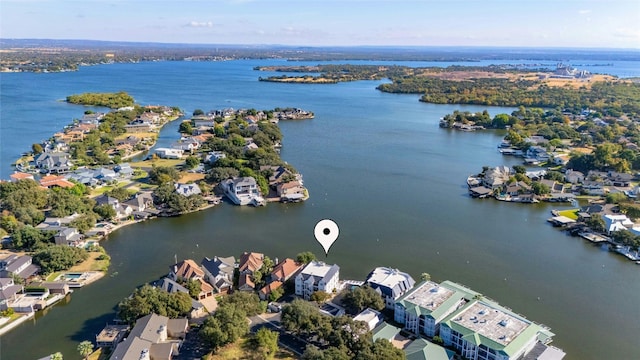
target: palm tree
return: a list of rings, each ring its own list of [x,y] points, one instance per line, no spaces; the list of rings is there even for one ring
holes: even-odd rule
[[[55,353],[50,355],[50,360],[63,360],[63,356],[62,353],[58,352]]]
[[[77,350],[84,359],[87,359],[89,355],[93,352],[94,345],[89,341],[85,340],[86,341],[83,341],[78,345]]]

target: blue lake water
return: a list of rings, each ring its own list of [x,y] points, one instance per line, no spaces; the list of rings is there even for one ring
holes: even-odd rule
[[[546,224],[551,204],[523,205],[469,199],[464,179],[485,165],[516,164],[515,159],[502,157],[495,149],[503,134],[491,131],[471,133],[449,131],[438,128],[439,118],[456,109],[479,111],[484,107],[424,104],[416,96],[376,92],[377,80],[329,85],[281,84],[256,81],[269,73],[252,71],[253,66],[278,64],[282,61],[245,60],[224,62],[162,62],[86,67],[77,72],[45,74],[0,74],[0,178],[8,178],[11,163],[33,143],[48,137],[82,114],[85,108],[58,101],[71,94],[92,91],[127,91],[141,104],[160,104],[180,107],[189,113],[195,109],[300,107],[315,112],[315,119],[280,123],[284,137],[282,157],[302,172],[312,198],[304,204],[272,204],[264,208],[243,208],[227,205],[171,219],[156,219],[116,231],[103,244],[113,259],[108,277],[75,292],[70,302],[61,304],[0,338],[0,359],[34,359],[61,350],[66,359],[80,358],[75,349],[80,341],[90,339],[114,316],[115,305],[139,285],[165,275],[174,258],[239,255],[248,249],[281,259],[309,249],[319,255],[322,250],[313,238],[313,227],[318,220],[329,217],[340,225],[340,236],[325,261],[339,263],[342,277],[362,280],[374,266],[392,266],[416,276],[426,271],[439,281],[447,279],[465,284],[535,321],[548,325],[557,335],[554,343],[568,353],[567,359],[637,359],[640,309],[640,274],[638,266],[579,239],[569,237]],[[160,140],[170,142],[177,137],[177,121],[163,129]],[[624,73],[638,76],[640,65],[636,62],[611,67]],[[491,114],[513,110],[492,107]]]

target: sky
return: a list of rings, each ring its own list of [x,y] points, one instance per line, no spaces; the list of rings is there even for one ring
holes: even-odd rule
[[[483,46],[528,47],[640,48],[640,1],[636,0],[333,0],[48,0],[0,0],[0,38],[74,39],[174,43],[327,46],[381,45],[396,46]]]

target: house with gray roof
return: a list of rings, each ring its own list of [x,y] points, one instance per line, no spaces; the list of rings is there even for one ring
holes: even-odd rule
[[[6,278],[2,277],[4,278],[0,278],[0,312],[8,309],[10,303],[18,298],[17,294],[23,291],[23,286],[15,283],[13,278]]]
[[[176,193],[186,197],[194,195],[201,194],[202,193],[200,188],[198,184],[192,183],[187,184],[181,183],[175,183],[174,186]]]
[[[367,276],[366,283],[375,290],[380,293],[385,302],[385,307],[389,309],[394,309],[396,299],[397,299],[411,289],[415,285],[415,281],[409,274],[399,271],[400,270],[386,267],[377,267]]]
[[[188,323],[186,318],[180,319],[170,319],[164,316],[158,315],[152,313],[137,320],[135,325],[126,339],[118,344],[110,358],[112,360],[171,359],[178,354],[179,349],[188,329]]]
[[[42,152],[34,161],[36,167],[43,173],[50,173],[61,174],[69,172],[71,170],[72,164],[69,154],[64,152]]]
[[[31,256],[25,255],[20,256],[13,254],[1,260],[0,261],[0,277],[7,277],[18,276],[24,280],[30,279],[30,278],[38,273],[40,269],[37,265],[33,264]]]
[[[232,256],[224,258],[215,256],[213,259],[206,257],[200,262],[205,275],[204,279],[211,284],[218,293],[227,293],[233,288],[233,278],[235,267],[235,258]]]
[[[79,233],[78,229],[71,227],[65,227],[58,232],[54,237],[56,245],[64,245],[68,246],[79,247],[84,245],[84,236]]]

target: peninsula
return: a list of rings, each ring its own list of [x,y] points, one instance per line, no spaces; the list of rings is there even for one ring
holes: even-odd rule
[[[4,254],[0,260],[7,285],[2,309],[5,320],[0,331],[6,331],[44,307],[67,295],[70,287],[81,287],[99,278],[109,265],[109,257],[99,245],[99,241],[117,228],[159,216],[176,216],[219,204],[224,196],[237,205],[265,205],[267,201],[298,202],[308,199],[308,191],[303,185],[302,175],[279,157],[282,135],[277,125],[279,120],[313,118],[313,112],[295,108],[280,108],[265,111],[224,109],[207,112],[198,109],[179,125],[180,136],[169,148],[154,148],[158,134],[164,125],[184,115],[179,109],[165,106],[139,106],[126,92],[114,93],[90,93],[68,96],[67,101],[78,104],[109,107],[111,111],[104,113],[89,110],[48,140],[32,145],[32,151],[16,162],[16,170],[9,181],[0,182],[1,207],[0,228],[3,246],[13,252]],[[150,151],[145,160],[134,160]]]

